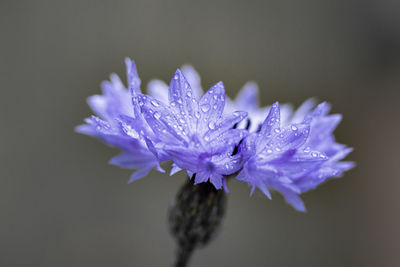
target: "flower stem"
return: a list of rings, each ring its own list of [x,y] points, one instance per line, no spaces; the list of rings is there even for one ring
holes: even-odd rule
[[[221,224],[225,210],[226,202],[225,192],[222,190],[216,190],[214,186],[208,182],[195,185],[193,182],[194,178],[185,183],[179,191],[169,211],[169,218],[170,230],[178,245],[178,249],[176,258],[175,267],[185,267],[195,249],[207,245],[215,236]]]

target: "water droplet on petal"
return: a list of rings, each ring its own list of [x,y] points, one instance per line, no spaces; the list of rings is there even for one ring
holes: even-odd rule
[[[155,119],[159,119],[161,116],[161,115],[159,112],[155,112],[153,116],[154,116]]]
[[[317,157],[318,155],[318,153],[317,152],[313,152],[311,153],[312,157]]]
[[[200,114],[197,110],[195,113],[195,117],[198,119],[200,119]]]
[[[189,97],[191,97],[192,96],[192,92],[190,91],[188,91],[186,95]]]
[[[208,112],[210,109],[210,105],[208,104],[204,104],[201,106],[201,110],[204,112]]]
[[[291,128],[294,132],[295,131],[298,129],[295,125],[292,125]]]
[[[159,105],[157,101],[153,100],[152,99],[151,103],[153,106],[158,107]]]
[[[282,131],[278,128],[277,127],[274,131],[277,133],[280,133]]]
[[[215,123],[214,122],[210,122],[208,125],[208,127],[212,130],[216,129],[215,128]]]

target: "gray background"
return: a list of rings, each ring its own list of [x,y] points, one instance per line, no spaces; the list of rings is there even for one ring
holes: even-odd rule
[[[0,175],[0,266],[169,266],[173,259],[174,243],[167,230],[166,212],[172,198],[186,178],[182,173],[171,178],[153,171],[149,176],[132,184],[126,185],[130,172],[107,164],[108,159],[119,152],[90,138],[73,133],[73,128],[91,113],[85,102],[86,97],[100,92],[99,84],[113,71],[125,78],[123,60],[126,55],[136,60],[143,84],[156,77],[168,81],[177,67],[184,63],[192,63],[201,74],[205,88],[222,79],[230,96],[234,96],[247,80],[256,80],[261,88],[261,102],[266,105],[277,101],[298,104],[312,96],[333,103],[333,112],[344,113],[344,120],[336,131],[338,140],[356,148],[348,158],[357,162],[357,168],[347,173],[343,179],[333,180],[302,196],[309,211],[305,214],[297,213],[276,193],[271,202],[259,193],[250,198],[248,185],[235,181],[230,182],[229,204],[224,227],[215,241],[195,254],[191,266],[399,266],[400,232],[399,102],[400,72],[400,9],[398,1],[192,1],[10,1],[0,0],[0,82],[1,88]]]

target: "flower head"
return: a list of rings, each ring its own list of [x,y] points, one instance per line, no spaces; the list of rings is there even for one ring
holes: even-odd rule
[[[226,188],[226,178],[237,174],[236,179],[246,182],[252,187],[252,192],[258,187],[267,197],[271,198],[270,189],[279,191],[294,208],[303,212],[306,208],[298,195],[318,186],[328,178],[337,177],[354,166],[352,162],[340,161],[353,150],[336,142],[332,133],[342,118],[339,114],[328,115],[330,108],[326,102],[315,107],[314,100],[308,100],[294,112],[289,105],[274,104],[270,107],[259,107],[258,98],[258,86],[254,83],[247,83],[240,92],[234,102],[225,96],[225,89],[220,81],[203,94],[199,76],[193,68],[187,65],[177,70],[168,86],[164,82],[157,80],[151,81],[148,86],[149,95],[141,94],[140,83],[134,62],[127,58],[128,89],[115,74],[111,75],[111,80],[102,83],[103,94],[90,97],[88,103],[97,116],[86,119],[86,124],[76,127],[77,131],[97,138],[122,150],[122,154],[109,161],[117,166],[139,170],[131,176],[130,182],[143,177],[154,167],[161,172],[160,162],[172,161],[171,175],[181,170],[186,170],[189,176],[194,178],[194,184],[210,181],[216,189]]]
[[[355,166],[352,162],[339,162],[353,150],[335,142],[332,133],[341,119],[341,115],[327,115],[329,111],[329,104],[323,103],[310,112],[313,105],[312,101],[307,101],[292,116],[287,123],[281,123],[279,104],[275,103],[271,108],[259,132],[249,135],[242,144],[241,148],[246,161],[236,179],[250,183],[252,187],[252,193],[257,186],[267,197],[271,198],[269,188],[279,191],[293,207],[300,211],[304,211],[305,207],[298,195],[316,187],[328,178],[340,176],[345,171]]]

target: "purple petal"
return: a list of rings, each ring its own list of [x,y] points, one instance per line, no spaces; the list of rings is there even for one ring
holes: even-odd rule
[[[214,185],[216,189],[221,189],[223,185],[223,179],[224,179],[222,175],[214,174],[213,173],[210,177],[210,182]]]
[[[198,152],[194,149],[176,146],[171,146],[165,145],[164,150],[170,157],[173,162],[179,167],[190,171],[197,174],[199,161],[199,156]]]
[[[185,76],[193,91],[194,97],[198,100],[200,99],[203,94],[203,91],[201,87],[201,83],[199,74],[196,71],[192,66],[188,65],[184,65],[181,69],[184,76]]]
[[[317,102],[313,99],[308,99],[297,109],[292,118],[292,123],[301,123],[310,112],[315,105],[316,103]]]
[[[131,175],[130,180],[129,179],[128,183],[132,183],[132,182],[137,180],[147,175],[151,169],[151,167],[146,167],[148,168],[144,168],[140,169]]]
[[[125,152],[121,154],[112,158],[109,162],[110,164],[118,166],[122,168],[134,169],[143,167],[149,165],[149,162],[153,162],[155,163],[151,166],[154,166],[158,163],[153,154],[149,153],[145,154],[141,153],[127,152]]]
[[[182,170],[183,169],[179,167],[174,163],[173,162],[172,167],[170,172],[170,176],[171,176]]]
[[[210,140],[216,138],[217,136],[230,129],[237,123],[241,121],[247,116],[247,112],[239,111],[238,111],[233,112],[233,113],[223,117],[221,119],[217,124],[212,124],[212,122],[209,123],[208,127],[209,129],[204,136],[205,138]]]
[[[277,190],[280,191],[283,195],[284,196],[286,201],[298,211],[302,212],[306,212],[306,209],[304,204],[300,197],[289,189],[283,188],[281,188]]]
[[[259,105],[258,100],[258,89],[259,91],[257,84],[253,82],[250,82],[246,83],[237,96],[235,101],[237,106],[245,110],[250,110],[258,108]]]
[[[148,91],[149,95],[162,102],[165,104],[168,104],[168,85],[162,81],[160,80],[152,80],[148,85]]]
[[[141,81],[138,75],[137,71],[136,66],[133,60],[126,58],[125,61],[127,72],[128,82],[128,86],[130,90],[132,96],[134,97],[141,93],[140,88]]]
[[[257,141],[257,149],[263,149],[267,143],[268,139],[267,137],[270,137],[273,133],[275,131],[279,130],[280,124],[280,114],[279,103],[277,102],[272,105],[272,106],[267,117],[263,123],[261,129],[259,133],[259,137]]]
[[[169,88],[169,96],[170,108],[173,112],[181,124],[187,124],[186,129],[191,132],[195,130],[197,120],[194,115],[198,109],[198,105],[197,101],[194,96],[191,88],[185,77],[183,76],[182,72],[178,69],[172,79]]]
[[[225,92],[224,87],[222,82],[218,82],[205,93],[200,100],[199,105],[199,109],[197,129],[198,132],[206,132],[209,128],[213,128],[212,124],[216,125],[215,124],[222,115],[225,103]]]

